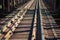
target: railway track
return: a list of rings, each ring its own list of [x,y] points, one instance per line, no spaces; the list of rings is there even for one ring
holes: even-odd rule
[[[3,14],[8,16],[5,16],[4,18],[1,18],[1,20],[0,21],[2,21],[0,22],[0,40],[8,40],[13,35],[13,33],[15,31],[16,28],[15,27],[17,27],[18,23],[21,22],[19,20],[21,20],[23,18],[23,16],[27,10],[27,9],[29,9],[34,0],[33,1],[31,0],[30,2],[28,2],[28,4],[27,3],[21,7],[20,9],[18,9],[12,13],[8,15],[7,14]],[[21,10],[21,9],[23,9]],[[23,8],[22,8],[23,7]]]
[[[54,20],[59,20],[57,16],[57,19],[56,16],[59,15],[55,13],[55,14],[51,12],[46,9],[41,10],[42,12],[42,26],[44,30],[44,36],[45,40],[60,40],[60,25],[57,24],[59,23]],[[55,17],[54,18],[54,16],[55,16]]]
[[[41,19],[42,25],[42,30],[43,28],[42,35],[42,39],[45,40],[60,40],[60,26],[59,28],[60,24],[59,19],[60,21],[59,13],[54,13],[51,9],[50,11],[49,7],[46,7],[46,6],[43,2],[42,0],[40,2],[40,9],[41,11],[40,10],[41,14],[42,21]]]
[[[0,29],[0,39],[6,39],[4,38],[9,33],[9,31],[14,31],[16,29],[13,27],[18,20],[17,18],[20,18],[20,16],[19,15],[23,15],[18,13],[19,11],[16,11],[14,13],[10,14],[9,15],[5,16],[5,18],[1,19],[0,21],[2,22],[0,24],[2,25],[0,26],[1,29]],[[22,13],[22,12],[19,12]],[[19,15],[18,14],[19,14]]]
[[[8,27],[8,26],[10,26],[11,29],[11,26],[13,26],[12,23],[11,23],[13,19],[14,20],[16,18],[15,16],[19,13],[20,10],[22,9],[22,7],[26,6],[26,4],[25,5],[23,5],[20,9],[20,10],[16,10],[9,14],[4,14],[0,17],[0,39],[3,38],[3,36],[5,36],[6,33],[5,32],[7,32],[6,30],[10,30]],[[22,15],[21,13],[20,15]],[[9,24],[11,24],[9,25]],[[22,13],[22,12],[21,12]],[[3,32],[3,33],[2,32]],[[1,34],[2,33],[2,34]],[[5,33],[5,34],[4,33]]]
[[[0,24],[1,28],[2,26],[7,24],[9,20],[10,21],[15,15],[17,15],[18,12],[26,6],[29,2],[26,3],[12,12],[8,14],[9,13],[5,13],[4,15],[4,12],[2,16],[0,13],[1,16],[0,17]]]
[[[23,18],[16,28],[15,32],[14,33],[10,39],[11,40],[15,40],[13,39],[18,40],[31,40],[28,38],[30,38],[32,34],[31,34],[33,26],[32,27],[33,20],[34,10],[28,10],[24,16],[23,17]]]
[[[11,20],[10,23],[7,23],[11,25],[8,25],[8,26],[4,27],[4,30],[1,31],[1,34],[2,34],[2,38],[0,36],[1,40],[60,40],[60,25],[58,21],[60,20],[57,16],[58,14],[55,13],[56,14],[52,13],[53,12],[45,8],[42,8],[40,9],[40,0],[37,1],[37,0],[36,1],[33,0],[33,1],[32,1],[29,4],[25,5],[25,7],[23,6],[24,8],[22,10],[19,8],[17,9],[18,11],[16,11],[17,13],[12,15],[11,14],[5,17],[5,20],[6,18],[8,19],[6,21],[8,21]],[[12,20],[8,18],[14,18]],[[5,21],[4,18],[3,21]],[[36,6],[36,8],[34,8]],[[32,7],[29,7],[32,6]],[[31,4],[33,4],[31,5]],[[20,14],[20,13],[22,13]],[[33,1],[34,1],[34,2]],[[29,6],[30,5],[30,6]],[[19,13],[18,13],[19,12]],[[35,13],[36,12],[36,13]],[[18,14],[17,14],[18,13]],[[17,15],[16,15],[17,14]],[[16,16],[15,15],[16,15]],[[56,17],[55,17],[56,16]],[[4,22],[3,22],[4,23]],[[5,23],[6,24],[6,23]],[[11,23],[11,24],[10,23]],[[6,28],[6,29],[5,29]]]
[[[11,13],[7,14],[3,14],[0,18],[0,28],[5,25],[8,24],[9,20],[10,22],[12,18],[16,15],[17,15],[18,12],[27,5],[28,2],[26,3],[17,9]]]

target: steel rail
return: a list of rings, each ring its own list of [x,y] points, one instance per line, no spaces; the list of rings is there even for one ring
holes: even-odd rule
[[[40,5],[40,0],[38,0],[38,7],[37,12],[38,22],[37,20],[38,24],[38,29],[40,30],[37,30],[41,33],[38,35],[38,40],[45,40],[44,37],[44,32],[42,24],[42,17]]]

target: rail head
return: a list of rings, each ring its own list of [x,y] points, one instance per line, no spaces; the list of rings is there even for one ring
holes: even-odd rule
[[[44,33],[42,25],[42,16],[40,6],[40,0],[37,0],[37,18],[38,16],[37,21],[37,35],[36,40],[45,40],[44,37]]]
[[[41,24],[41,28],[42,40],[46,40],[44,38],[44,32],[42,24],[42,16],[41,9],[39,8],[40,10],[40,16]],[[39,0],[39,6],[40,8],[41,7],[40,2],[42,0]]]

